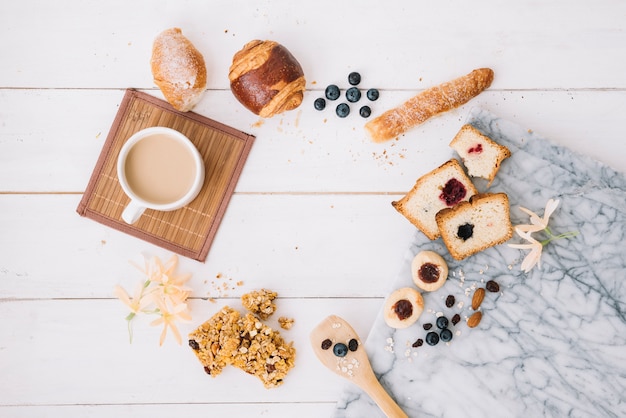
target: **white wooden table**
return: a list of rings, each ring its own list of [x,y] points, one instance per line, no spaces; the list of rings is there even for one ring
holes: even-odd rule
[[[625,158],[624,117],[626,110],[626,3],[618,0],[537,2],[528,0],[514,2],[314,1],[71,1],[3,0],[0,5],[0,389],[0,417],[220,416],[329,417],[345,382],[322,367],[309,347],[308,333],[323,317],[334,313],[347,318],[365,339],[415,230],[389,203],[411,188],[416,179],[451,156],[448,144],[473,106],[479,106],[623,171]],[[263,287],[279,292],[279,314],[296,318],[294,329],[282,333],[297,349],[296,366],[279,389],[266,390],[258,380],[230,367],[214,380],[205,375],[190,349],[169,339],[159,348],[159,329],[149,326],[150,317],[136,322],[133,344],[127,341],[124,306],[112,295],[116,283],[130,290],[141,277],[128,261],[141,261],[142,255],[169,258],[170,253],[79,216],[75,211],[126,88],[133,87],[162,98],[152,79],[149,64],[152,41],[158,32],[177,25],[206,57],[209,89],[194,111],[252,134],[257,138],[206,263],[180,258],[179,271],[193,273],[192,322],[181,326],[184,336],[223,305],[238,306],[241,293]],[[364,120],[356,114],[341,120],[330,110],[314,111],[313,102],[330,82],[346,87],[348,72],[360,71],[364,87],[378,87],[382,96],[373,106],[374,116],[431,86],[464,74],[480,66],[495,70],[493,86],[467,105],[426,122],[395,141],[374,145],[363,133]],[[298,58],[306,74],[308,91],[301,108],[262,122],[233,99],[226,76],[233,54],[251,39],[273,39],[283,44]],[[215,290],[227,282],[228,291]]]

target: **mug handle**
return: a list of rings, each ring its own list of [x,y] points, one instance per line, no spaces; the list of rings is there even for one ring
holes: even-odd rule
[[[129,224],[134,224],[144,212],[146,208],[131,200],[124,210],[121,216],[124,221]]]

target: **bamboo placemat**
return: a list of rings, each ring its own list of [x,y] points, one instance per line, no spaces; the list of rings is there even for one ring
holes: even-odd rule
[[[208,252],[247,158],[255,137],[192,112],[178,112],[166,102],[144,93],[129,88],[126,92],[87,187],[77,209],[80,215],[91,219],[187,257],[201,261],[206,259]],[[151,126],[165,126],[179,131],[188,137],[197,147],[204,159],[206,172],[204,186],[195,200],[183,208],[168,213],[148,209],[134,225],[126,224],[121,218],[122,211],[129,201],[118,181],[116,163],[119,152],[124,142],[137,131]]]

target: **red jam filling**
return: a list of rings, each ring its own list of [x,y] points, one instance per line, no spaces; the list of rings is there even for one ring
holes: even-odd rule
[[[445,184],[441,193],[438,197],[448,206],[453,206],[460,202],[465,197],[467,192],[465,186],[459,181],[454,178],[452,178]]]
[[[483,150],[482,144],[478,143],[473,147],[469,148],[468,152],[469,154],[476,153],[481,153]]]
[[[392,309],[400,320],[404,320],[408,318],[412,315],[413,309],[411,302],[405,299],[403,299],[398,301],[394,304]]]
[[[428,283],[435,283],[439,279],[440,271],[438,267],[434,264],[430,263],[424,263],[420,268],[418,272],[420,278],[423,282]]]

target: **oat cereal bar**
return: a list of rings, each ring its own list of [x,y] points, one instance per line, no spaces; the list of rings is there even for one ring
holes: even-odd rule
[[[226,365],[230,364],[260,379],[266,388],[273,388],[282,384],[285,376],[294,365],[295,359],[295,349],[291,343],[286,343],[279,333],[261,322],[259,318],[250,313],[242,316],[235,310],[229,307],[225,307],[189,335],[189,345],[193,350],[208,374],[214,377],[218,375]]]
[[[265,320],[271,316],[276,310],[276,306],[272,301],[277,298],[277,293],[264,289],[258,290],[242,295],[241,300],[244,308],[250,312],[258,316],[262,319]]]

